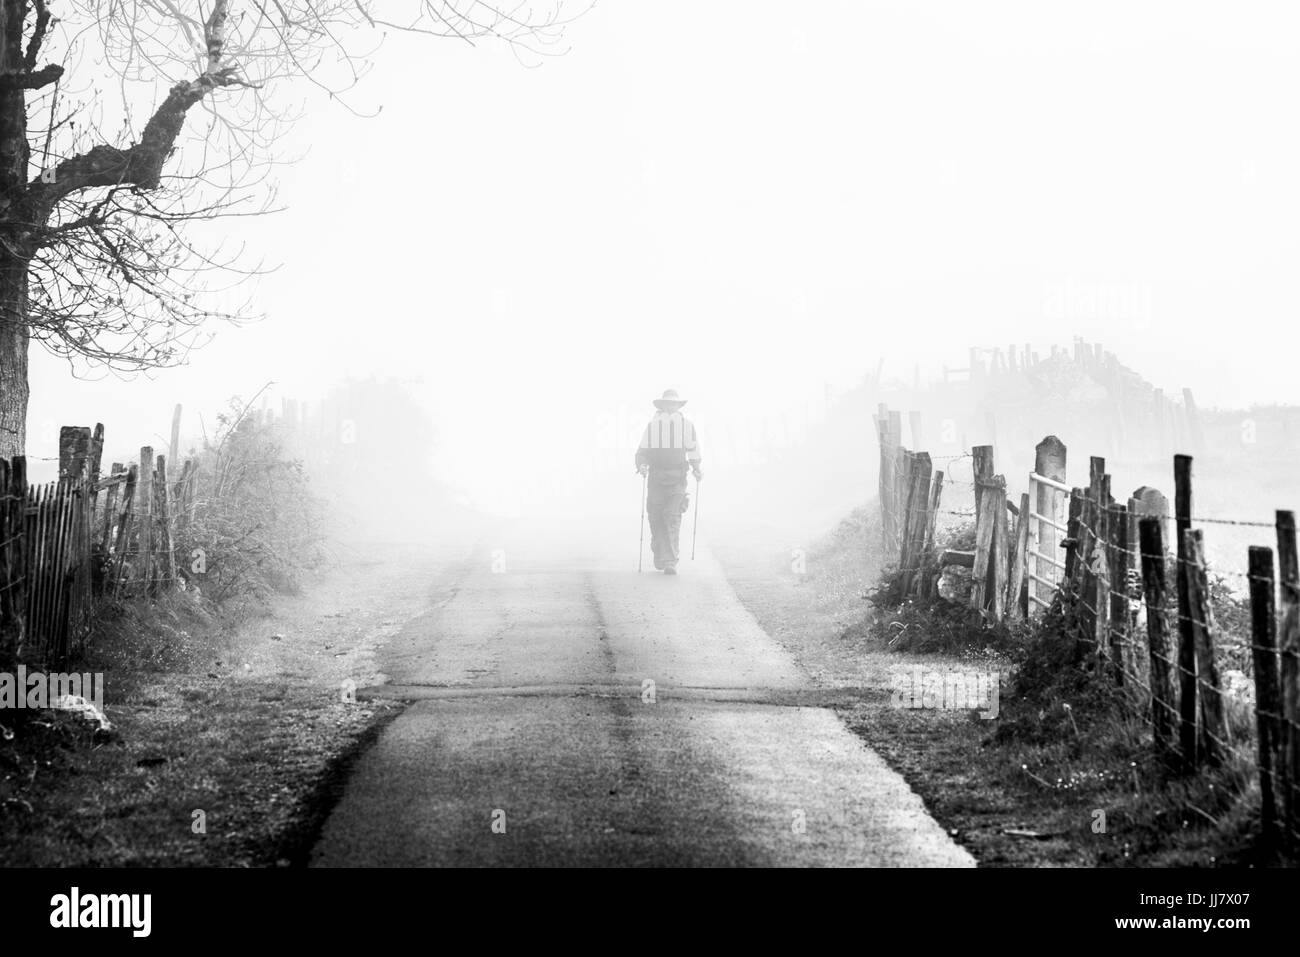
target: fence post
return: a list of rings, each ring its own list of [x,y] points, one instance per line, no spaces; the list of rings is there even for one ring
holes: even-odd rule
[[[994,452],[993,446],[989,445],[972,447],[972,464],[974,491],[976,524],[978,528],[982,507],[980,492],[981,482],[992,479],[994,472],[994,464],[993,460]]]
[[[1003,596],[1002,592],[1006,586],[1006,549],[1005,480],[1001,475],[976,482],[976,501],[982,503],[978,509],[976,533],[975,555],[972,578],[971,606],[982,613],[990,609],[993,620],[1001,620]]]
[[[1188,559],[1181,573],[1186,576],[1194,639],[1199,689],[1201,729],[1200,738],[1200,750],[1208,762],[1216,763],[1220,756],[1220,749],[1226,737],[1220,682],[1214,658],[1213,640],[1214,620],[1209,598],[1209,588],[1204,555],[1203,532],[1191,529],[1185,534]]]
[[[91,491],[93,495],[93,483],[99,481],[104,440],[104,427],[102,423],[97,423],[89,441],[87,451],[87,474],[92,487]]]
[[[1035,473],[1063,484],[1066,479],[1067,448],[1056,435],[1048,435],[1035,446]],[[1061,502],[1063,493],[1058,489],[1036,482],[1035,510],[1038,514],[1059,523],[1062,516]],[[1035,521],[1029,526],[1034,551],[1046,556],[1057,556],[1058,533],[1056,528],[1041,521]],[[1061,577],[1056,566],[1043,559],[1036,559],[1036,574],[1041,579],[1060,582]],[[1030,586],[1037,589],[1036,594],[1043,602],[1051,602],[1052,589],[1041,582],[1035,582]]]
[[[1130,501],[1130,508],[1134,513],[1134,521],[1147,516],[1160,519],[1162,528],[1162,537],[1168,536],[1169,503],[1167,497],[1156,489],[1148,486],[1143,486],[1135,490]]]
[[[179,459],[179,435],[183,409],[182,404],[177,403],[174,408],[171,425],[168,452],[168,460],[174,466]]]
[[[88,427],[64,426],[60,428],[59,443],[59,479],[72,478],[84,474],[90,453],[91,431]]]
[[[907,448],[899,448],[897,455],[897,463],[893,493],[894,503],[893,507],[894,515],[895,538],[893,550],[898,559],[900,570],[906,562],[907,536],[907,500],[911,482],[914,453]]]
[[[887,553],[893,548],[893,534],[892,523],[894,518],[892,494],[893,486],[894,461],[896,449],[890,430],[888,406],[880,402],[876,421],[879,443],[879,469],[878,492],[881,514],[882,546]]]
[[[1061,543],[1066,552],[1065,561],[1066,566],[1062,583],[1073,585],[1077,572],[1079,552],[1079,528],[1083,503],[1083,490],[1075,486],[1071,491],[1068,507],[1066,539]]]
[[[989,495],[987,505],[991,511],[994,537],[990,555],[991,571],[989,586],[991,590],[991,621],[1001,622],[1005,615],[1005,597],[1008,585],[1008,518],[1006,506],[1006,483],[1003,475],[994,476],[994,486]]]
[[[1297,557],[1297,544],[1294,512],[1278,510],[1276,516],[1281,605],[1280,670],[1282,709],[1280,752],[1280,766],[1287,839],[1294,843],[1300,830],[1300,699],[1300,562]]]
[[[1099,537],[1099,519],[1102,513],[1103,479],[1105,472],[1105,459],[1094,455],[1090,459],[1090,481],[1085,497],[1081,503],[1078,524],[1075,568],[1078,585],[1076,601],[1079,606],[1076,616],[1080,626],[1075,635],[1075,641],[1085,639],[1094,643],[1093,654],[1101,656],[1104,650],[1095,646],[1099,627],[1103,627],[1104,617],[1097,605],[1098,579],[1094,566]]]
[[[930,494],[931,458],[928,453],[920,452],[913,455],[910,461],[911,473],[909,479],[901,565],[902,573],[902,595],[910,594],[912,583],[919,570],[928,516],[927,509]]]
[[[921,579],[918,584],[918,593],[923,597],[928,597],[932,594],[933,554],[938,511],[940,503],[945,472],[936,471],[931,486],[923,543],[923,565]]]
[[[1094,586],[1091,593],[1093,612],[1093,638],[1098,659],[1105,662],[1110,656],[1110,647],[1112,639],[1110,633],[1110,570],[1109,555],[1111,512],[1113,501],[1110,490],[1111,476],[1103,471],[1098,481],[1094,510],[1095,525],[1090,570]]]
[[[901,532],[900,517],[901,513],[907,450],[901,445],[902,437],[901,412],[893,410],[887,410],[887,417],[890,440],[892,448],[889,496],[891,516],[890,528],[892,537],[888,549],[897,554],[901,546]]]
[[[111,554],[112,534],[114,523],[116,503],[118,498],[121,481],[119,477],[123,471],[123,464],[115,461],[111,466],[110,478],[118,479],[108,486],[105,495],[103,529],[100,541],[101,551],[106,559]]]
[[[157,499],[160,524],[160,535],[159,550],[165,553],[165,574],[167,583],[174,583],[177,577],[169,486],[167,478],[166,456],[160,454],[157,458],[157,467],[156,474],[157,486],[155,493]],[[159,568],[159,577],[164,576],[164,563],[160,555]]]
[[[1131,637],[1129,623],[1129,571],[1132,566],[1130,548],[1128,507],[1116,504],[1112,508],[1108,523],[1108,562],[1110,574],[1108,585],[1110,593],[1109,621],[1111,646],[1116,684],[1123,686],[1125,669],[1129,666]]]
[[[123,506],[117,529],[116,542],[114,549],[114,595],[121,591],[123,573],[130,540],[130,530],[134,515],[135,490],[139,480],[139,467],[131,464],[127,471],[127,477],[123,492]]]
[[[1021,604],[1022,587],[1025,581],[1026,555],[1028,544],[1028,531],[1030,523],[1030,496],[1028,492],[1022,494],[1014,533],[1010,543],[1009,571],[1004,606],[1006,616],[1015,621],[1027,615],[1028,609]]]
[[[154,593],[154,586],[152,565],[153,561],[154,491],[155,485],[153,448],[145,445],[140,451],[139,475],[137,479],[139,546],[137,562],[140,568],[139,577],[145,584],[146,593],[150,594]]]
[[[1161,523],[1157,518],[1141,518],[1139,525],[1140,555],[1147,623],[1153,732],[1154,741],[1157,751],[1168,760],[1174,753],[1174,736],[1177,719],[1168,622],[1165,608],[1166,598],[1165,558]]]
[[[1194,767],[1197,759],[1197,683],[1195,644],[1187,576],[1181,572],[1189,560],[1186,534],[1191,528],[1192,504],[1192,456],[1179,454],[1174,456],[1175,486],[1175,513],[1177,537],[1177,555],[1179,570],[1175,577],[1179,620],[1178,664],[1180,680],[1180,743],[1186,768]]]
[[[908,565],[910,538],[911,504],[915,464],[915,454],[904,448],[901,452],[901,467],[898,485],[899,491],[898,505],[896,511],[896,520],[898,531],[898,543],[896,551],[900,575],[905,578]]]
[[[1274,787],[1275,756],[1277,745],[1274,717],[1279,704],[1276,650],[1276,633],[1273,556],[1272,549],[1253,545],[1249,550],[1249,583],[1252,618],[1252,643],[1256,690],[1256,710],[1258,741],[1258,762],[1261,796],[1261,822],[1265,846],[1271,848],[1276,845],[1277,817]]]

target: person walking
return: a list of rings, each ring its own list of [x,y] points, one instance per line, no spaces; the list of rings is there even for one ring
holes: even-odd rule
[[[682,516],[689,506],[687,475],[693,473],[697,483],[702,479],[700,443],[693,424],[683,416],[681,409],[687,402],[671,389],[652,402],[657,410],[644,430],[635,458],[637,472],[647,477],[646,510],[651,532],[654,566],[668,575],[675,575],[679,556],[679,535]]]

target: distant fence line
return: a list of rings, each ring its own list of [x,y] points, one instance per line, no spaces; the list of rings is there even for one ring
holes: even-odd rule
[[[1122,363],[1115,352],[1077,337],[1071,346],[1053,345],[1040,351],[1029,344],[992,348],[970,348],[967,365],[959,368],[944,366],[941,379],[924,383],[918,363],[911,385],[895,380],[893,388],[879,396],[912,409],[949,410],[952,416],[941,416],[943,433],[920,433],[919,412],[910,432],[914,448],[970,449],[968,437],[979,439],[1008,453],[1019,451],[1026,436],[1048,433],[1062,411],[1053,402],[1082,402],[1087,408],[1086,418],[1075,426],[1086,426],[1089,442],[1117,457],[1146,460],[1153,450],[1203,451],[1207,424],[1190,388],[1184,388],[1176,395],[1157,387]]]
[[[885,549],[897,558],[903,596],[935,597],[944,569],[958,565],[972,569],[969,605],[989,623],[1024,620],[1056,607],[1083,660],[1121,687],[1134,712],[1149,724],[1157,752],[1185,770],[1220,763],[1231,754],[1258,767],[1264,840],[1300,844],[1300,577],[1294,512],[1277,510],[1274,524],[1194,515],[1191,455],[1174,455],[1174,503],[1153,487],[1143,486],[1122,502],[1115,499],[1103,457],[1091,457],[1087,486],[1068,485],[1066,445],[1049,435],[1035,446],[1034,468],[1017,503],[1008,500],[1006,478],[995,474],[992,445],[971,448],[975,533],[973,550],[937,549],[935,538],[943,490],[953,479],[934,467],[930,454],[902,447],[902,414],[880,405],[875,421],[880,450],[879,496]],[[1214,621],[1203,534],[1193,523],[1247,525],[1274,530],[1278,562],[1271,547],[1250,546],[1248,575],[1238,576],[1248,587],[1251,612],[1250,663],[1254,673],[1254,751],[1239,728],[1234,734],[1227,712],[1240,700],[1225,694],[1216,642],[1223,634]],[[914,420],[911,434],[923,434]]]

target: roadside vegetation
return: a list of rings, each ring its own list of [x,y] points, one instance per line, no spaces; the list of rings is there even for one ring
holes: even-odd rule
[[[808,546],[802,575],[775,558],[761,569],[738,551],[722,557],[738,593],[766,630],[789,648],[804,669],[822,684],[862,689],[836,707],[846,724],[902,774],[941,824],[985,866],[1261,866],[1295,863],[1267,855],[1259,845],[1259,788],[1254,763],[1230,756],[1217,767],[1185,775],[1154,753],[1148,721],[1129,696],[1081,650],[1060,602],[1034,623],[989,627],[968,607],[969,573],[963,568],[946,574],[941,597],[926,599],[900,595],[897,569],[882,561],[877,510],[871,505],[856,510],[822,539]],[[916,669],[926,672],[987,672],[1002,675],[998,714],[987,721],[971,710],[896,707],[889,688],[896,675]],[[1247,606],[1221,579],[1211,584],[1220,672],[1251,676]],[[1253,706],[1244,701],[1227,710],[1231,731],[1245,756],[1253,752]],[[972,530],[968,524],[944,529],[938,547],[968,548]]]
[[[63,669],[103,675],[103,709],[113,728],[106,732],[74,713],[26,708],[0,711],[0,847],[6,865],[179,863],[241,865],[301,863],[339,770],[393,709],[381,704],[344,703],[339,688],[345,677],[366,677],[365,650],[387,632],[376,623],[359,635],[349,608],[318,616],[319,602],[304,595],[317,582],[377,575],[332,556],[325,504],[275,429],[236,400],[197,453],[191,511],[175,518],[179,586],[150,594],[140,582],[105,583],[83,654]],[[5,661],[0,668],[12,672],[19,662]]]

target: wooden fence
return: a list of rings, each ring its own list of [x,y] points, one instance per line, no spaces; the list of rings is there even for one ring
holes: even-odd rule
[[[880,449],[880,497],[884,546],[897,557],[903,596],[934,596],[946,567],[971,568],[970,607],[990,624],[1021,620],[1057,609],[1082,662],[1119,686],[1134,712],[1149,723],[1157,751],[1183,771],[1220,763],[1233,754],[1258,766],[1264,839],[1300,845],[1300,577],[1294,513],[1277,510],[1274,523],[1196,516],[1193,509],[1192,455],[1173,456],[1174,501],[1148,485],[1117,501],[1102,457],[1090,458],[1087,485],[1067,484],[1067,447],[1053,435],[1038,442],[1025,493],[1009,501],[1005,477],[994,473],[994,447],[981,445],[971,449],[973,508],[962,515],[975,521],[973,550],[936,549],[935,536],[942,489],[955,481],[932,468],[931,455],[901,446],[902,414],[881,405],[875,420]],[[1221,668],[1223,634],[1215,621],[1203,532],[1197,524],[1247,526],[1270,530],[1277,548],[1250,546],[1247,574],[1234,576],[1249,596],[1252,621],[1248,663],[1254,677],[1254,729],[1235,727],[1229,716],[1242,698],[1225,692]],[[1231,580],[1235,573],[1218,571],[1217,576]]]
[[[97,601],[133,595],[155,595],[184,581],[177,562],[175,535],[193,510],[196,463],[188,460],[177,481],[169,481],[166,458],[143,446],[138,464],[113,463],[109,476],[100,476],[104,428],[64,427],[60,434],[59,480],[42,485],[27,485],[25,457],[19,456],[0,464],[0,649],[25,661],[47,665],[60,664],[85,647]]]

